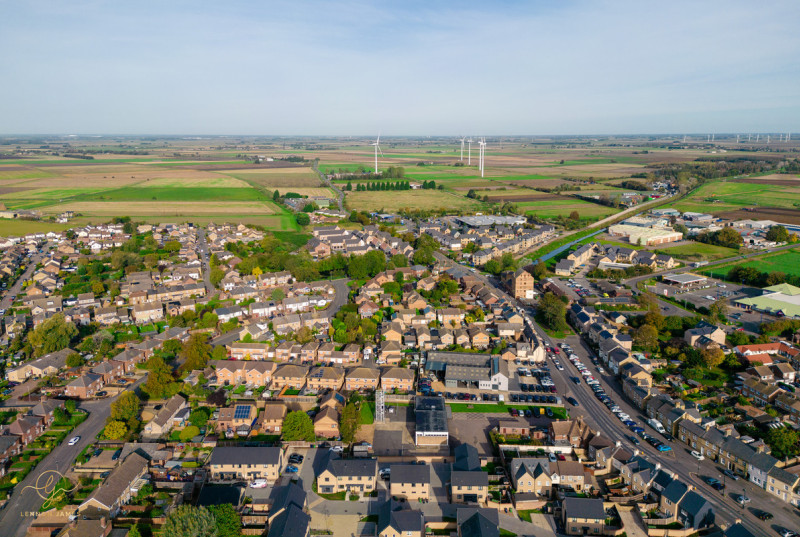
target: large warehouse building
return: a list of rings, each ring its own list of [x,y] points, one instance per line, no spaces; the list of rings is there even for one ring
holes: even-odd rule
[[[658,245],[682,240],[683,234],[670,228],[652,228],[633,225],[621,224],[610,226],[608,230],[609,234],[616,237],[625,237],[631,244],[635,244],[643,246]]]
[[[483,390],[508,391],[509,372],[507,362],[498,356],[478,353],[429,351],[427,355],[425,370],[434,373],[444,383],[447,388],[477,388]]]
[[[739,299],[735,301],[737,305],[749,310],[753,310],[770,314],[789,317],[800,317],[800,288],[787,284],[780,284],[762,289],[763,294],[759,296]]]

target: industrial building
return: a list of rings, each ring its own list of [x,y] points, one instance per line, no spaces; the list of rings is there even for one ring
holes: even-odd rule
[[[609,234],[616,237],[625,237],[630,243],[645,246],[658,245],[682,240],[683,234],[670,228],[658,228],[643,227],[636,225],[619,224],[611,226],[607,229]]]
[[[509,372],[507,362],[499,356],[475,353],[428,351],[425,370],[434,374],[443,382],[447,388],[476,388],[481,390],[508,391]]]
[[[415,444],[418,446],[448,446],[449,434],[447,420],[447,414],[448,410],[443,397],[437,397],[417,396],[415,399],[415,421],[416,425],[415,434]]]

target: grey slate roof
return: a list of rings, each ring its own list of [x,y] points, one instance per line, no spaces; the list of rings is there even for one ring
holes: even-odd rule
[[[484,472],[481,469],[476,471],[455,471],[451,472],[451,484],[454,486],[467,486],[488,487],[488,473]]]
[[[680,508],[686,511],[694,517],[703,509],[706,503],[705,499],[694,491],[689,491],[680,503]]]
[[[292,503],[288,508],[275,517],[269,527],[267,537],[305,537],[308,531],[308,526],[310,522],[310,516],[302,511],[300,508]]]
[[[240,447],[215,447],[212,453],[211,462],[212,465],[218,464],[222,465],[247,463],[248,464],[261,464],[276,465],[280,462],[281,448],[275,447]]]
[[[454,449],[455,462],[452,466],[453,470],[465,471],[480,470],[480,459],[477,450],[474,446],[467,444],[461,444]]]
[[[477,511],[470,516],[459,525],[459,535],[462,537],[499,537],[499,526],[497,522],[490,520],[482,511]]]
[[[431,480],[430,469],[429,465],[401,464],[391,464],[391,481],[397,483],[425,483],[430,484]]]
[[[295,505],[301,509],[305,506],[306,500],[306,493],[303,488],[294,482],[290,482],[288,485],[275,487],[272,493],[272,503],[270,509],[270,514],[274,515],[283,509],[287,509],[290,505]]]
[[[682,482],[677,480],[674,480],[666,486],[662,492],[662,497],[667,499],[676,504],[680,502],[688,490],[688,486]]]
[[[598,520],[605,520],[606,516],[602,499],[592,499],[586,498],[566,497],[563,503],[563,507],[567,518],[578,518]]]
[[[409,509],[402,509],[396,510],[394,502],[390,501],[383,505],[379,512],[379,519],[377,529],[379,534],[389,527],[395,529],[397,533],[402,535],[406,532],[420,532],[424,531],[424,520],[421,512]]]
[[[331,458],[325,468],[336,476],[373,476],[377,475],[378,460],[374,459],[337,459]]]

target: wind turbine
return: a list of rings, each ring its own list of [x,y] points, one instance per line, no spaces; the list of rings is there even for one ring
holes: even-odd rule
[[[461,137],[460,141],[461,143],[460,157],[460,161],[464,162],[463,161],[463,155],[464,145],[466,137]]]
[[[375,170],[376,176],[379,172],[378,167],[378,153],[380,152],[381,156],[383,156],[382,150],[380,148],[379,144],[380,136],[380,132],[377,138],[375,143],[369,144],[374,146],[375,158]]]
[[[473,142],[472,138],[471,137],[467,140],[468,146],[468,166],[471,166],[471,145]]]
[[[486,144],[485,142],[485,138],[482,138],[479,142],[479,168],[481,172],[481,177],[484,177],[485,148]]]

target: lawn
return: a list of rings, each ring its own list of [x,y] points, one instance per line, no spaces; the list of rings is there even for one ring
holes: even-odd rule
[[[409,190],[405,191],[384,191],[348,192],[346,196],[346,204],[350,209],[383,212],[395,212],[405,209],[410,211],[416,209],[424,211],[441,210],[447,211],[462,210],[474,210],[482,207],[483,203],[448,192],[437,190]]]
[[[375,403],[370,401],[365,401],[361,403],[360,412],[360,416],[359,423],[363,425],[368,425],[374,423]]]
[[[733,267],[738,265],[746,267],[754,268],[760,272],[780,272],[791,275],[800,275],[800,250],[794,249],[780,252],[775,254],[763,256],[745,261],[737,264],[736,263],[719,267],[715,267],[701,272],[706,275],[712,275],[718,277],[725,277]]]
[[[708,261],[722,259],[737,255],[738,251],[734,249],[720,246],[696,242],[689,244],[657,249],[656,253],[669,255],[675,258],[693,261]]]
[[[559,200],[549,200],[526,202],[521,202],[516,204],[521,212],[544,218],[556,217],[560,215],[567,216],[573,211],[577,211],[581,219],[595,219],[615,214],[620,211],[614,208],[588,202],[582,200],[565,198],[563,201]]]

